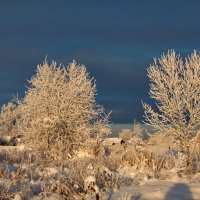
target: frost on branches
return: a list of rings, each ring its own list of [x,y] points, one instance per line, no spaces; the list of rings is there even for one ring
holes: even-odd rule
[[[12,102],[7,102],[9,103],[5,104],[1,107],[0,118],[0,137],[7,136],[13,136],[18,134],[18,131],[17,122],[20,116],[19,111],[16,104]]]
[[[195,51],[189,56],[182,60],[179,55],[176,55],[175,51],[171,50],[165,55],[163,54],[160,59],[155,59],[153,64],[148,68],[148,76],[150,79],[150,97],[156,100],[157,112],[153,110],[151,106],[144,103],[143,106],[145,110],[145,114],[146,124],[149,125],[158,130],[163,130],[176,136],[177,141],[179,141],[182,149],[188,153],[188,151],[191,139],[195,136],[199,128],[200,124],[200,55]]]
[[[59,65],[54,61],[50,64],[45,60],[43,64],[38,66],[36,71],[36,75],[29,80],[30,86],[27,91],[24,99],[19,104],[22,114],[21,129],[25,136],[25,143],[34,149],[42,151],[48,154],[60,155],[67,152],[70,152],[79,145],[85,142],[88,138],[92,138],[96,140],[99,140],[110,134],[110,127],[108,124],[109,116],[104,114],[104,108],[96,103],[95,97],[96,95],[96,85],[94,79],[89,77],[89,74],[84,65],[77,65],[75,61],[74,61],[67,67]]]

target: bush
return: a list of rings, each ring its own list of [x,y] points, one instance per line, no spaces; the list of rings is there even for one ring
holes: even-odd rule
[[[23,100],[19,104],[22,113],[22,117],[20,127],[25,136],[24,140],[27,145],[34,149],[49,155],[60,156],[66,155],[66,152],[71,153],[74,151],[71,151],[89,138],[93,138],[98,140],[106,136],[110,133],[110,127],[108,124],[108,120],[109,116],[104,114],[104,108],[96,103],[95,99],[96,93],[96,86],[93,78],[90,78],[85,66],[81,65],[77,65],[75,61],[74,61],[67,67],[59,65],[54,61],[50,64],[45,60],[43,64],[38,66],[36,71],[36,75],[32,77],[30,81],[29,80],[30,85]]]

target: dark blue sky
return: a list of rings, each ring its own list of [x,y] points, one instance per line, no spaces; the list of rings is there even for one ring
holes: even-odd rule
[[[4,103],[12,99],[12,94],[19,93],[20,97],[23,97],[25,91],[26,79],[30,79],[36,68],[37,64],[40,64],[47,54],[49,60],[55,59],[57,62],[67,64],[74,59],[79,63],[85,64],[91,74],[97,81],[98,96],[97,99],[100,104],[103,104],[106,110],[113,110],[111,121],[117,123],[132,123],[134,119],[140,120],[143,114],[143,110],[141,104],[141,100],[149,102],[148,91],[148,80],[146,74],[146,70],[150,63],[152,63],[154,57],[158,57],[164,52],[172,48],[182,55],[190,54],[195,48],[198,52],[200,48],[200,1],[196,0],[185,1],[181,0],[166,1],[158,0],[132,0],[121,1],[115,0],[111,1],[79,0],[64,1],[58,0],[36,0],[32,1],[14,0],[2,0],[0,3],[0,104]]]

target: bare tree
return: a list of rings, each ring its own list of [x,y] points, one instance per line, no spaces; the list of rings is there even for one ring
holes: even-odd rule
[[[155,59],[153,64],[148,68],[148,76],[150,79],[150,97],[156,100],[156,112],[149,104],[143,103],[145,114],[146,124],[151,126],[157,130],[163,130],[172,134],[176,136],[176,139],[180,142],[180,146],[185,153],[189,154],[189,147],[191,139],[195,136],[198,130],[200,123],[200,55],[195,51],[189,56],[182,60],[179,55],[176,55],[175,50],[170,50],[172,51],[168,51],[167,55],[163,54],[160,59]]]
[[[74,147],[81,144],[89,138],[99,139],[107,136],[110,132],[110,127],[108,124],[109,116],[104,114],[104,108],[96,103],[95,97],[96,95],[96,85],[93,78],[90,78],[85,66],[81,65],[77,65],[75,61],[74,61],[67,67],[59,65],[54,61],[50,64],[45,60],[44,64],[37,66],[36,75],[29,80],[30,86],[27,91],[25,97],[19,104],[21,110],[22,116],[20,127],[25,136],[25,143],[36,150],[41,150],[47,154],[54,155],[61,155],[61,153],[71,152]]]

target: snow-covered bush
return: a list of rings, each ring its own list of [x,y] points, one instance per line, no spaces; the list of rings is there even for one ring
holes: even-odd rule
[[[99,196],[100,191],[98,186],[96,182],[96,178],[95,177],[90,175],[91,176],[87,176],[84,180],[84,188],[87,193],[89,192],[96,193],[94,194]]]
[[[30,85],[23,100],[19,104],[22,114],[20,125],[20,129],[24,134],[25,138],[24,139],[25,143],[35,150],[39,150],[49,155],[53,155],[57,158],[65,158],[62,156],[66,156],[66,152],[71,154],[73,149],[79,146],[79,144],[84,142],[89,138],[100,139],[106,136],[110,133],[110,127],[108,124],[108,120],[109,116],[104,114],[104,108],[96,103],[95,97],[96,95],[96,85],[94,79],[90,77],[84,65],[77,65],[75,61],[74,61],[67,67],[59,65],[54,61],[50,64],[45,60],[43,64],[37,67],[36,74],[29,80]]]

